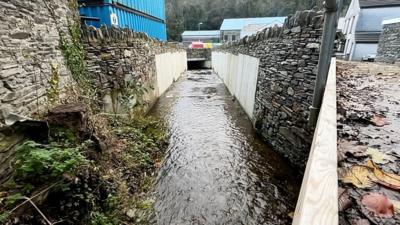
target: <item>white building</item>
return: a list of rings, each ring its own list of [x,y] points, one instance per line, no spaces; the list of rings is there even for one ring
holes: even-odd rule
[[[246,35],[250,35],[257,31],[257,28],[261,27],[278,26],[282,26],[285,21],[286,17],[261,17],[259,18],[242,18],[228,19],[224,19],[220,29],[221,33],[221,42],[235,41],[240,39],[243,28],[250,25],[246,30]]]
[[[346,43],[344,53],[346,58],[350,60],[360,60],[364,55],[371,54],[376,54],[378,45],[379,37],[382,31],[382,21],[399,17],[400,13],[400,0],[352,0],[345,18],[345,24],[343,32],[346,36]]]
[[[196,42],[211,43],[219,43],[220,41],[220,31],[218,30],[201,30],[199,31],[184,31],[181,36],[182,38],[182,42],[183,42],[185,46],[189,46],[192,42]]]
[[[256,24],[250,24],[243,27],[240,34],[240,38],[243,38],[247,36],[250,36],[257,33],[258,32],[265,29],[266,28],[271,26],[272,25]],[[283,24],[279,24],[280,26]]]

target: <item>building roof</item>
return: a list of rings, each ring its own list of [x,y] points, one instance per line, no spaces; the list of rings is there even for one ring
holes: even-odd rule
[[[268,25],[260,24],[250,24],[245,26],[244,26],[241,31],[240,37],[242,38],[246,36],[249,36],[258,32],[259,31],[264,29],[268,27]]]
[[[358,32],[367,32],[382,31],[382,26],[383,28],[382,21],[396,18],[400,17],[399,16],[400,5],[399,7],[381,8],[375,8],[368,10],[361,10],[359,14],[359,17],[357,21],[356,30]]]
[[[245,18],[229,19],[225,19],[222,24],[220,30],[242,30],[243,27],[250,24],[263,24],[269,26],[271,26],[275,24],[279,25],[283,24],[286,18],[287,17],[260,17],[258,18]]]
[[[385,25],[389,24],[400,23],[400,17],[398,18],[391,19],[385,20],[383,20],[382,24]]]
[[[360,7],[363,8],[370,8],[381,7],[385,7],[400,6],[400,0],[359,0]]]
[[[378,43],[381,32],[356,32],[355,35],[355,39],[356,43]]]
[[[182,34],[182,36],[218,36],[219,38],[220,34],[220,31],[218,30],[201,30],[199,31],[184,31]]]

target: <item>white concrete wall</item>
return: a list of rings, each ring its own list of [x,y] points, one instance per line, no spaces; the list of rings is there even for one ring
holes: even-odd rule
[[[186,52],[181,52],[167,53],[156,55],[156,66],[157,82],[158,96],[160,96],[169,88],[171,84],[179,78],[187,69],[187,57]]]
[[[228,53],[216,52],[212,52],[212,66],[214,70],[223,81],[229,90],[232,95],[236,97],[236,98],[244,109],[248,116],[253,120],[254,118],[253,112],[254,110],[255,98],[258,74],[259,64],[259,59],[254,57],[249,56],[240,54],[236,55]]]

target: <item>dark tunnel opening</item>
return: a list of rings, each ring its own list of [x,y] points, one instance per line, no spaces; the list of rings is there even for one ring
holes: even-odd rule
[[[206,61],[202,60],[203,61],[188,61],[187,64],[188,70],[193,70],[208,69],[207,64],[206,66]]]

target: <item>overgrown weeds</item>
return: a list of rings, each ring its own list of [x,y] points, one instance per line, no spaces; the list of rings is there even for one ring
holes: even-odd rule
[[[26,200],[32,198],[34,202],[49,221],[61,221],[65,224],[117,225],[122,224],[149,224],[154,214],[153,207],[154,202],[153,189],[156,172],[160,165],[167,139],[162,123],[150,117],[145,117],[136,115],[129,118],[118,116],[103,116],[103,132],[108,132],[111,145],[105,152],[98,152],[91,141],[87,140],[79,142],[80,138],[76,138],[76,130],[58,127],[53,127],[48,143],[39,143],[28,141],[19,146],[14,168],[15,172],[11,180],[1,188],[0,197],[0,222],[7,225],[12,224],[15,219],[26,224],[46,224],[44,219],[28,204],[20,208],[20,212],[14,208]],[[87,157],[93,154],[99,154],[96,160],[89,161]],[[49,189],[37,196],[35,194],[55,183],[57,183]]]
[[[60,29],[60,46],[66,63],[75,82],[66,88],[71,92],[60,98],[59,66],[52,66],[52,75],[47,92],[50,105],[62,103],[82,102],[87,108],[84,122],[80,121],[69,126],[50,123],[50,136],[47,141],[40,143],[29,140],[22,143],[17,149],[16,159],[13,165],[14,173],[5,185],[0,186],[0,224],[45,224],[54,223],[70,225],[89,225],[149,224],[153,214],[154,197],[152,193],[157,170],[160,166],[166,144],[166,133],[162,123],[154,118],[144,116],[142,108],[146,106],[143,95],[150,90],[135,82],[125,83],[121,101],[127,108],[130,115],[124,117],[116,115],[103,115],[99,107],[101,95],[95,85],[95,81],[88,74],[85,62],[85,53],[81,38],[81,27],[76,0],[69,0],[73,14],[68,23],[68,32],[66,33]],[[100,148],[92,141],[106,142],[106,148]],[[46,2],[49,9],[53,9],[50,2]],[[132,105],[132,99],[137,101]],[[77,124],[83,127],[73,127]],[[68,125],[68,121],[63,121]]]

